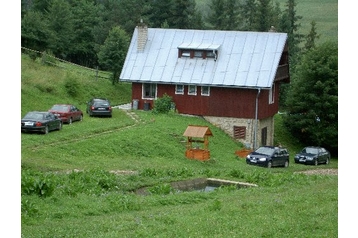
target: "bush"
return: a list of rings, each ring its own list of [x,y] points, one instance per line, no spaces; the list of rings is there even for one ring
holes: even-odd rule
[[[164,94],[163,97],[156,99],[154,105],[152,112],[155,113],[167,113],[174,107],[174,103],[172,99],[173,98],[166,94]]]
[[[47,197],[52,195],[56,186],[53,176],[50,176],[45,174],[39,173],[35,173],[28,171],[23,171],[22,175],[21,176],[21,188],[22,194],[30,195],[33,194],[37,195],[41,197]]]
[[[79,94],[80,84],[76,79],[71,78],[67,78],[65,82],[65,87],[68,94],[73,97],[77,96]]]

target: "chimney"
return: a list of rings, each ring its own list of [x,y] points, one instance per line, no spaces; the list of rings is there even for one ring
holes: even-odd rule
[[[269,30],[269,32],[277,32],[276,28],[273,26],[271,26]]]
[[[140,22],[137,27],[138,32],[137,45],[137,51],[144,51],[144,48],[147,41],[148,35],[148,28],[146,24],[144,24],[142,19],[141,18]]]

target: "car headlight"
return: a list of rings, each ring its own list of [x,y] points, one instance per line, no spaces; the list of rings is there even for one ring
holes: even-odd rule
[[[259,161],[266,161],[266,158],[260,158]]]
[[[250,155],[247,155],[246,158],[249,159],[250,159]]]

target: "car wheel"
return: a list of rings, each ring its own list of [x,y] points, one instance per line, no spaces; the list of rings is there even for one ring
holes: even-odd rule
[[[326,158],[325,164],[328,165],[329,163],[329,158]]]
[[[44,134],[48,134],[49,133],[49,129],[47,124],[44,130]]]
[[[272,166],[272,162],[270,160],[267,164],[267,168],[271,168]]]
[[[60,131],[62,128],[62,122],[60,122],[58,128],[56,128]]]
[[[72,124],[72,118],[73,117],[69,118],[68,124]]]
[[[287,159],[284,164],[285,169],[286,168],[289,167],[289,161]]]
[[[79,121],[83,121],[83,115],[81,115]]]
[[[316,167],[318,164],[318,159],[315,159],[314,164]]]

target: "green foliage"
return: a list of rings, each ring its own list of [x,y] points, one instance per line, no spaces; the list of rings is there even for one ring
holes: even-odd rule
[[[151,194],[162,195],[166,195],[172,193],[176,192],[175,191],[170,185],[171,184],[161,184],[148,188],[148,190]]]
[[[79,94],[80,89],[81,85],[80,84],[76,79],[76,78],[67,77],[64,83],[64,86],[69,96],[73,97],[77,97]]]
[[[124,30],[119,27],[114,27],[110,32],[104,43],[100,48],[98,55],[98,60],[102,68],[109,71],[113,72],[113,84],[118,81],[119,75],[125,60],[129,43],[129,37]]]
[[[167,94],[165,94],[161,97],[159,97],[155,100],[154,105],[152,112],[155,113],[167,113],[173,108],[175,108],[174,103],[172,97]]]
[[[56,184],[53,180],[55,179],[52,175],[48,175],[34,172],[27,170],[23,170],[21,176],[21,190],[22,194],[30,195],[34,194],[43,197],[51,196],[53,194]]]
[[[289,110],[284,118],[285,125],[291,131],[293,135],[299,138],[303,142],[308,144],[319,145],[326,147],[333,152],[338,149],[338,45],[333,42],[327,42],[308,52],[304,56],[301,63],[297,66],[297,70],[294,75],[290,92],[290,96],[287,101]]]

